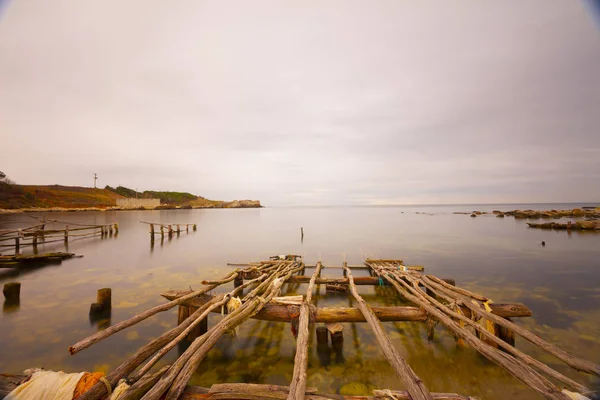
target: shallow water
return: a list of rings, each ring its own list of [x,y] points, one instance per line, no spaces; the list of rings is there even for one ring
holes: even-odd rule
[[[456,279],[457,285],[489,296],[497,302],[523,302],[531,308],[535,316],[516,321],[572,353],[600,363],[600,234],[529,229],[524,221],[487,215],[471,218],[452,211],[571,208],[575,205],[471,205],[467,206],[354,207],[308,207],[286,208],[64,213],[47,214],[49,218],[80,223],[119,223],[119,235],[103,239],[91,238],[70,241],[67,249],[85,257],[21,273],[17,276],[0,275],[0,283],[17,280],[22,283],[20,307],[4,307],[0,319],[0,372],[16,372],[36,366],[69,371],[111,370],[135,350],[176,324],[176,309],[158,315],[70,357],[67,347],[106,325],[108,321],[91,323],[87,314],[100,287],[113,288],[112,324],[164,301],[158,293],[168,289],[198,288],[202,279],[219,278],[233,269],[225,263],[263,260],[274,254],[301,253],[308,265],[321,259],[325,265],[360,264],[366,258],[399,258],[411,265],[425,265],[427,273]],[[489,399],[536,399],[536,393],[470,349],[457,349],[454,338],[438,325],[435,339],[429,343],[424,323],[384,323],[398,349],[431,391],[454,392]],[[192,383],[204,386],[226,382],[289,384],[292,376],[295,342],[288,324],[250,320],[238,328],[237,335],[222,338],[193,377]],[[403,389],[366,323],[344,324],[344,350],[317,349],[314,329],[311,333],[308,385],[329,393],[366,393],[375,388]],[[139,224],[141,220],[168,223],[198,223],[198,230],[150,244],[147,225]],[[600,389],[600,380],[570,370],[524,341],[516,339],[519,348],[595,389]],[[374,304],[400,304],[393,291],[386,287],[359,287],[362,294]],[[326,295],[322,289],[314,300],[321,306],[354,304],[346,294]],[[24,214],[0,215],[0,229],[30,225],[33,220]],[[39,251],[64,251],[63,243],[40,246]],[[306,285],[289,285],[288,293],[305,293]],[[182,348],[176,348],[164,358],[163,363],[172,362]],[[323,276],[341,275],[341,270],[325,270]],[[211,327],[221,316],[214,314],[208,319]],[[305,234],[303,242],[299,238],[301,225]]]

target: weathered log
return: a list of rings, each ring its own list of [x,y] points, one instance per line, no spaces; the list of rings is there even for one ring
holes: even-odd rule
[[[427,318],[426,313],[417,307],[409,306],[389,306],[385,307],[371,307],[379,319],[384,322],[389,321],[425,321]],[[359,309],[347,307],[329,307],[325,308],[317,308],[315,312],[315,322],[322,322],[326,323],[335,322],[366,322]],[[292,318],[290,316],[288,305],[269,303],[258,313],[252,317],[254,319],[277,322],[291,322]],[[497,315],[503,317],[527,317],[532,315],[531,311],[524,305],[519,303],[509,304],[495,304],[491,304],[492,312]],[[181,303],[188,306],[199,307],[212,299],[210,295],[203,295],[196,298],[189,299]],[[181,291],[174,290],[161,293],[161,295],[169,300],[174,300],[189,293],[188,291]],[[461,310],[469,317],[470,311],[466,306]]]
[[[141,399],[146,392],[161,378],[170,366],[166,365],[159,370],[151,374],[144,375],[144,376],[128,388],[119,398],[119,400],[137,400]]]
[[[233,383],[226,384],[213,384],[210,389],[196,386],[187,386],[179,400],[220,399],[243,399],[250,395],[259,396],[260,399],[285,399],[290,388],[286,386],[259,384]],[[389,399],[388,392],[380,390],[374,390],[375,397],[371,396],[349,396],[326,394],[319,394],[317,388],[306,388],[306,400],[313,400],[343,399],[352,400],[366,400]],[[28,377],[23,375],[5,374],[0,374],[0,398],[2,398],[12,391]],[[471,398],[452,393],[432,393],[433,398],[437,400],[470,400]],[[407,391],[391,391],[392,395],[400,400],[411,400]],[[162,372],[162,369],[151,376],[142,378],[151,381],[154,376]],[[129,393],[130,389],[141,386],[141,381],[130,387],[125,394]],[[132,400],[137,397],[130,398],[126,396],[125,400]]]
[[[204,358],[206,354],[216,343],[219,338],[226,332],[234,328],[258,311],[278,293],[284,281],[293,273],[298,271],[301,267],[292,267],[288,264],[282,263],[275,273],[266,278],[262,283],[245,297],[246,301],[237,309],[223,319],[205,334],[195,340],[190,346],[175,362],[169,370],[145,396],[143,400],[158,399],[168,390],[166,399],[177,399],[183,392],[191,375],[196,369],[198,365]],[[258,297],[259,288],[267,289],[263,297]],[[266,284],[268,289],[264,285]]]
[[[518,334],[527,340],[550,353],[568,365],[577,370],[600,376],[600,365],[596,364],[592,362],[575,357],[567,352],[550,343],[522,327],[504,318],[499,317],[493,313],[490,313],[481,308],[478,304],[476,305],[469,301],[463,301],[462,305],[466,306],[472,312],[484,318],[492,321]],[[436,281],[440,290],[444,292],[451,292],[453,288],[447,288]]]
[[[514,347],[514,334],[510,335],[506,332],[503,334],[507,337],[494,336],[479,324],[475,322],[470,318],[465,317],[463,314],[456,313],[447,306],[445,306],[448,310],[448,314],[474,328],[479,337],[485,339],[486,343],[495,345],[500,347],[517,358],[534,367],[540,371],[568,385],[577,392],[584,393],[589,391],[588,388],[556,371],[539,361],[522,352]],[[437,290],[427,282],[427,278],[424,278],[426,286],[435,291]],[[444,293],[436,292],[441,296],[446,296]],[[501,326],[496,325],[496,333]],[[512,336],[512,342],[509,340]]]
[[[558,400],[568,400],[568,397],[564,394],[554,385],[527,365],[519,362],[511,356],[480,341],[474,334],[463,328],[438,307],[430,303],[430,301],[434,303],[438,300],[425,297],[425,293],[419,289],[417,289],[405,282],[400,271],[390,272],[376,266],[373,266],[376,273],[382,274],[382,277],[392,284],[401,295],[420,306],[483,355],[487,358],[501,366],[508,372],[541,394],[548,398]]]
[[[219,295],[203,307],[195,311],[190,317],[192,321],[177,337],[170,341],[167,345],[163,347],[138,371],[130,378],[134,381],[139,379],[167,353],[190,334],[190,333],[202,320],[206,318],[209,313],[217,308],[222,306],[229,300],[229,296]]]
[[[185,302],[186,301],[216,288],[219,285],[210,285],[198,290],[194,291],[183,296],[168,303],[154,307],[129,319],[113,325],[106,329],[78,342],[69,348],[70,354],[74,354],[90,346],[99,341],[152,316],[156,314],[170,309]],[[238,272],[234,271],[225,279],[232,280],[236,277]]]
[[[382,324],[371,308],[358,293],[350,269],[346,268],[346,272],[350,284],[349,288],[351,293],[356,300],[359,308],[372,329],[381,348],[386,357],[394,369],[396,373],[407,389],[412,399],[413,400],[432,400],[433,398],[421,380],[412,369],[401,355],[396,351],[384,329]]]
[[[318,263],[308,286],[305,299],[300,307],[300,311],[298,335],[293,375],[289,394],[287,400],[303,399],[305,393],[307,372],[308,356],[309,323],[310,315],[310,304],[312,299],[312,295],[317,277],[320,273],[322,264]]]
[[[118,381],[132,372],[143,362],[156,352],[175,338],[189,326],[193,322],[193,318],[188,318],[179,325],[166,332],[166,333],[143,346],[129,358],[121,363],[118,367],[105,377],[113,387],[118,383]],[[104,383],[99,382],[77,399],[79,400],[98,400],[108,392]],[[200,314],[203,310],[201,308],[196,312]]]

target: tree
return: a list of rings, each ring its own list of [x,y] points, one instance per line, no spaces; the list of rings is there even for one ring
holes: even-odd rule
[[[0,171],[0,183],[11,184],[15,184],[13,183],[15,182],[8,178],[4,172]]]

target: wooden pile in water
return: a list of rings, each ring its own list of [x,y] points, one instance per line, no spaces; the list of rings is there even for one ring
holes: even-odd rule
[[[293,377],[289,387],[273,388],[267,385],[215,385],[202,397],[194,398],[229,399],[285,398],[290,399],[319,398],[332,398],[313,392],[306,384],[310,324],[316,321],[366,321],[372,329],[382,350],[406,388],[406,392],[374,391],[374,398],[439,399],[466,399],[460,395],[431,393],[394,346],[381,324],[381,320],[410,320],[427,322],[432,338],[434,325],[439,322],[452,332],[458,341],[466,343],[546,398],[560,400],[569,400],[567,393],[550,381],[547,377],[557,380],[574,392],[587,393],[590,389],[515,348],[510,342],[511,335],[516,334],[545,350],[576,370],[600,376],[600,367],[596,364],[575,357],[509,320],[509,316],[531,315],[522,304],[496,308],[489,298],[457,287],[432,275],[425,274],[422,268],[408,268],[399,260],[366,260],[365,265],[380,285],[387,284],[393,287],[399,295],[413,303],[416,307],[388,307],[384,311],[372,308],[358,292],[351,268],[344,263],[343,268],[345,278],[338,280],[337,284],[346,285],[359,308],[333,313],[317,308],[312,304],[312,294],[316,285],[328,283],[320,278],[321,271],[327,267],[318,262],[310,278],[304,298],[285,302],[286,314],[298,314],[298,335]],[[172,300],[105,329],[71,346],[68,351],[74,354],[98,342],[159,312],[180,306],[180,324],[148,343],[114,369],[106,378],[113,388],[124,377],[130,386],[122,399],[141,398],[145,400],[170,399],[185,399],[189,380],[207,354],[222,336],[250,318],[290,321],[277,311],[280,289],[285,282],[295,282],[307,267],[297,256],[287,256],[258,263],[250,264],[242,270],[237,269],[219,280],[202,281],[203,289],[186,292],[174,292],[164,295]],[[174,363],[155,372],[151,372],[152,367],[168,352],[201,326],[200,331],[189,347]],[[81,400],[96,400],[107,394],[105,383],[98,383],[82,396]],[[210,330],[206,324],[207,315],[225,307],[228,313]],[[207,292],[233,280],[235,289],[227,293],[206,297]],[[290,313],[288,307],[297,307],[297,313]],[[385,312],[393,312],[391,317],[384,318]],[[243,289],[252,287],[244,297]],[[342,318],[333,315],[341,314]]]

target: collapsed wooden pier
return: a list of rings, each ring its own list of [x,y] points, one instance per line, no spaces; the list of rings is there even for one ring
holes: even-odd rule
[[[32,246],[35,253],[39,245],[60,242],[68,243],[70,239],[77,239],[101,236],[101,237],[117,235],[119,231],[119,227],[117,223],[102,224],[89,224],[65,223],[64,228],[56,229],[47,229],[47,225],[60,223],[56,220],[44,220],[35,225],[23,228],[0,230],[0,248],[10,248],[14,249],[15,253],[19,253],[21,247]]]
[[[468,345],[540,394],[549,399],[568,400],[568,392],[589,393],[588,388],[517,349],[514,345],[514,336],[518,335],[553,355],[575,370],[600,376],[600,366],[571,355],[513,322],[510,318],[530,316],[531,312],[522,304],[497,305],[486,297],[457,287],[445,280],[424,273],[424,269],[406,266],[399,260],[366,260],[364,266],[375,279],[354,278],[350,267],[343,265],[344,278],[335,279],[335,284],[347,288],[358,304],[358,308],[317,308],[311,301],[316,285],[327,285],[332,279],[321,277],[321,272],[330,267],[317,263],[311,276],[304,276],[307,267],[297,255],[274,258],[235,270],[218,280],[205,280],[201,289],[190,291],[170,291],[162,294],[170,301],[107,328],[71,346],[69,352],[74,354],[157,313],[179,306],[179,324],[142,347],[105,377],[112,389],[119,384],[126,394],[118,399],[142,398],[146,400],[159,399],[187,399],[191,389],[186,384],[220,337],[250,318],[294,323],[298,326],[297,346],[292,380],[289,387],[272,388],[268,385],[231,385],[225,390],[216,385],[193,398],[224,399],[301,398],[344,398],[338,395],[319,395],[306,386],[309,338],[311,324],[322,322],[367,322],[372,329],[383,352],[396,372],[407,392],[374,391],[374,398],[439,399],[466,399],[460,395],[431,393],[396,349],[382,326],[382,321],[414,321],[427,323],[430,339],[436,324],[441,323],[456,337],[457,344]],[[371,307],[356,290],[357,283],[388,286],[413,305],[402,307]],[[162,357],[183,340],[190,337],[193,341],[172,365],[153,372],[153,368]],[[279,296],[283,284],[308,282],[308,287],[304,296]],[[97,383],[79,398],[83,400],[101,399],[107,392],[107,384]],[[226,313],[214,327],[207,327],[208,314],[222,311]],[[206,293],[230,282],[235,283],[232,291],[211,296]],[[317,340],[324,335],[327,341],[327,331],[318,327]],[[561,382],[567,389],[560,388],[548,379]],[[143,398],[139,390],[144,385]]]

